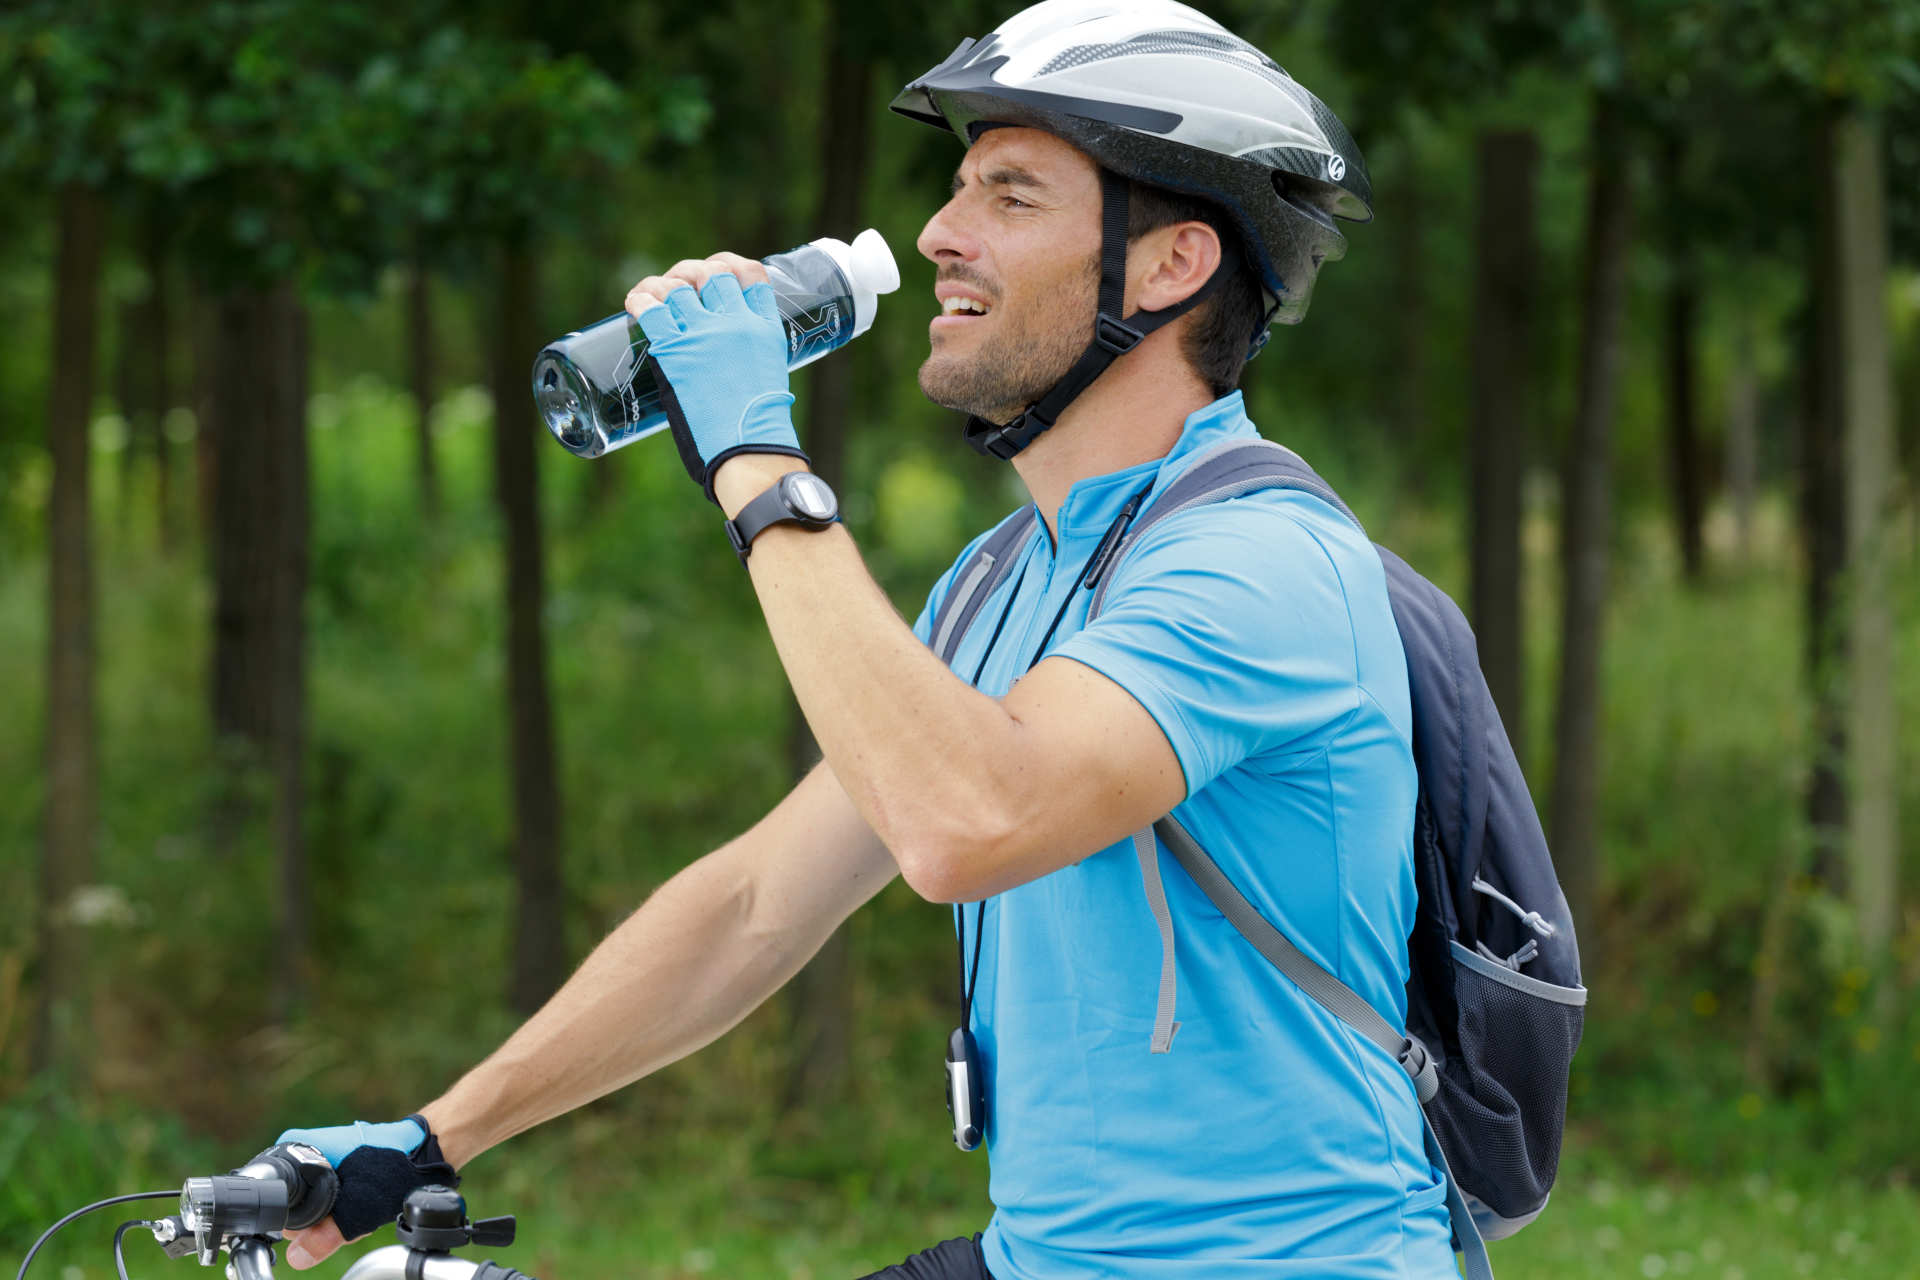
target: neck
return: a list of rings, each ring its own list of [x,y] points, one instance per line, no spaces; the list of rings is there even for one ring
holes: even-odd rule
[[[1132,352],[1116,360],[1061,416],[1056,423],[1011,461],[1035,503],[1051,537],[1057,539],[1058,513],[1074,483],[1165,456],[1178,440],[1187,417],[1214,399],[1170,342],[1153,351],[1159,339],[1176,337],[1171,327],[1155,333]]]

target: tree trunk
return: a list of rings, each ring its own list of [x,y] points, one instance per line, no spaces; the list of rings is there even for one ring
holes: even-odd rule
[[[162,552],[171,553],[175,538],[173,511],[171,449],[164,425],[173,405],[173,387],[171,381],[172,313],[166,227],[157,217],[148,221],[143,246],[150,286],[140,347],[146,363],[146,387],[152,412],[149,441],[156,469],[156,530]]]
[[[150,406],[143,380],[146,363],[137,355],[139,336],[146,308],[145,303],[126,299],[119,302],[114,319],[115,344],[112,393],[123,425],[122,444],[118,455],[115,491],[107,496],[117,541],[124,544],[130,516],[138,456],[145,443]]]
[[[278,369],[273,358],[276,320],[271,294],[235,289],[217,300],[215,356],[210,382],[210,418],[215,425],[213,469],[219,478],[214,499],[213,548],[215,586],[212,697],[212,717],[216,735],[242,768],[259,768],[272,741],[278,610],[281,596],[276,579],[280,564],[284,475],[277,462],[280,429]]]
[[[235,290],[218,302],[217,356],[210,391],[219,478],[214,510],[215,612],[213,719],[227,773],[216,817],[216,846],[230,850],[263,820],[278,868],[271,1001],[274,1018],[284,1020],[296,1012],[306,990],[311,913],[304,833],[305,685],[304,597],[308,578],[310,487],[307,424],[307,336],[305,310],[290,283],[267,290]]]
[[[435,394],[435,356],[432,318],[431,275],[423,255],[416,254],[408,277],[407,344],[410,383],[416,414],[416,463],[420,502],[424,518],[431,523],[438,519],[440,504],[436,459],[431,430],[431,415]]]
[[[1484,131],[1478,142],[1475,308],[1470,340],[1472,389],[1470,471],[1471,602],[1481,665],[1518,758],[1525,761],[1522,520],[1521,491],[1528,441],[1534,421],[1532,325],[1537,268],[1535,194],[1540,145],[1532,130]]]
[[[1808,869],[1815,880],[1839,893],[1845,878],[1844,846],[1848,800],[1843,771],[1846,757],[1845,626],[1841,611],[1841,583],[1846,564],[1845,418],[1842,389],[1848,354],[1841,345],[1839,215],[1830,176],[1837,163],[1832,132],[1824,119],[1816,125],[1814,173],[1821,175],[1816,192],[1815,240],[1809,260],[1810,326],[1805,330],[1800,447],[1802,522],[1807,556],[1805,660],[1812,701],[1812,751],[1807,810],[1812,849]]]
[[[839,5],[829,5],[824,27],[828,40],[820,140],[823,181],[816,225],[826,234],[850,237],[860,226],[863,190],[870,161],[872,62],[855,48]],[[851,970],[844,927],[836,931],[798,976],[791,996],[795,1047],[784,1100],[789,1109],[814,1108],[845,1096],[851,1076],[852,1003]],[[837,488],[843,484],[848,422],[852,411],[853,364],[847,351],[811,366],[803,436],[815,469]],[[797,703],[791,710],[790,758],[796,779],[813,765],[819,754]]]
[[[1695,372],[1698,333],[1699,281],[1692,241],[1692,220],[1685,215],[1684,191],[1685,141],[1677,131],[1663,141],[1660,169],[1667,231],[1665,382],[1669,473],[1673,492],[1675,520],[1685,582],[1696,587],[1704,577],[1702,489],[1698,454]]]
[[[1758,483],[1758,445],[1759,383],[1754,352],[1754,335],[1751,315],[1742,308],[1734,318],[1734,350],[1728,385],[1725,451],[1725,482],[1733,519],[1737,560],[1744,568],[1752,556],[1753,515]]]
[[[96,786],[96,748],[94,599],[90,528],[89,431],[94,390],[103,217],[99,196],[86,188],[71,185],[60,192],[53,300],[53,344],[47,422],[53,481],[49,507],[49,624],[47,678],[47,787],[40,881],[38,1001],[29,1063],[33,1073],[79,1065],[74,1047],[84,1039],[88,985],[86,946],[74,913],[74,896],[93,878]]]
[[[1427,298],[1427,218],[1421,215],[1429,193],[1423,186],[1419,148],[1409,141],[1402,147],[1402,163],[1390,197],[1397,214],[1388,230],[1394,286],[1396,328],[1395,393],[1391,411],[1401,441],[1407,444],[1430,437],[1432,431],[1427,402],[1427,350],[1430,338]],[[1402,482],[1416,498],[1424,494],[1424,467],[1409,466],[1402,469]],[[1418,454],[1408,449],[1409,458]]]
[[[1618,101],[1604,92],[1595,97],[1588,156],[1590,183],[1583,255],[1582,318],[1575,417],[1565,456],[1562,513],[1562,660],[1555,731],[1555,767],[1551,808],[1553,847],[1578,929],[1593,941],[1599,876],[1598,789],[1601,766],[1600,721],[1600,664],[1609,569],[1611,431],[1617,394],[1632,194],[1632,168]]]
[[[542,534],[538,506],[536,433],[524,374],[528,355],[538,344],[534,330],[535,264],[525,237],[502,244],[490,379],[493,398],[496,494],[504,521],[506,574],[508,728],[514,804],[513,862],[517,889],[509,996],[514,1011],[529,1015],[544,1002],[566,977],[559,800],[545,638],[542,623],[544,600]]]
[[[271,764],[274,784],[274,841],[280,873],[274,1007],[278,1021],[287,1022],[304,1002],[308,990],[312,916],[310,882],[304,826],[306,721],[304,600],[309,576],[310,520],[310,467],[307,410],[309,399],[309,336],[307,313],[290,284],[283,284],[274,293],[276,383],[282,388],[275,411],[280,420],[281,445],[275,460],[284,499],[278,540],[276,646]]]
[[[220,397],[216,393],[220,378],[223,345],[220,301],[207,293],[204,283],[190,275],[188,301],[192,369],[191,400],[195,419],[194,456],[195,513],[210,563],[217,556],[216,502]]]
[[[1850,894],[1869,964],[1881,960],[1893,937],[1899,900],[1895,706],[1892,665],[1893,629],[1888,577],[1897,466],[1892,371],[1887,314],[1888,227],[1879,129],[1859,107],[1833,105],[1825,122],[1830,137],[1827,194],[1835,213],[1823,223],[1836,234],[1830,253],[1836,265],[1835,350],[1847,353],[1837,369],[1843,418],[1848,646],[1847,696],[1848,858]]]

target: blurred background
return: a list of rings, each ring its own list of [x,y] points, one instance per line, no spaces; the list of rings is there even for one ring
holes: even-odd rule
[[[288,1127],[404,1115],[488,1051],[653,887],[761,815],[813,756],[746,579],[664,438],[588,463],[555,448],[533,418],[527,369],[543,341],[613,313],[638,277],[726,246],[755,256],[874,224],[890,237],[905,277],[868,337],[797,376],[800,436],[836,487],[870,567],[909,620],[963,541],[1023,499],[1011,469],[975,456],[913,383],[935,302],[913,237],[943,198],[959,145],[884,112],[893,91],[1010,8],[814,0],[143,3],[11,3],[0,16],[0,1135],[0,1253],[84,1201],[228,1169]],[[1542,1221],[1493,1253],[1502,1276],[1919,1276],[1920,748],[1920,6],[1909,0],[1214,0],[1201,6],[1263,47],[1343,116],[1369,157],[1379,211],[1324,276],[1306,324],[1279,331],[1244,379],[1254,420],[1315,462],[1370,527],[1466,606],[1577,914],[1592,994],[1559,1190]],[[951,1150],[935,1071],[953,1013],[950,918],[897,883],[854,919],[796,983],[716,1047],[474,1163],[464,1186],[476,1212],[523,1215],[512,1264],[540,1276],[851,1276],[986,1221],[985,1162]],[[70,1229],[50,1264],[75,1280],[111,1275],[103,1225]],[[133,1244],[135,1272],[187,1267]]]

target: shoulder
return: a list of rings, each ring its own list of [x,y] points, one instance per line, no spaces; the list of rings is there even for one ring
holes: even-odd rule
[[[1173,579],[1189,591],[1269,606],[1287,614],[1308,610],[1325,619],[1325,604],[1345,600],[1353,577],[1379,577],[1379,562],[1364,534],[1340,512],[1311,494],[1297,490],[1272,488],[1187,508],[1152,522],[1125,550],[1115,568],[1101,608],[1103,612],[1128,593]]]

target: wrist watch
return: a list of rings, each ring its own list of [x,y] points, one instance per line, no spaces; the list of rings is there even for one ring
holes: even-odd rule
[[[784,474],[778,482],[747,503],[733,519],[726,521],[726,532],[737,555],[744,566],[755,538],[767,528],[777,523],[792,522],[807,530],[821,530],[841,519],[836,495],[823,479],[811,472],[795,471]]]

